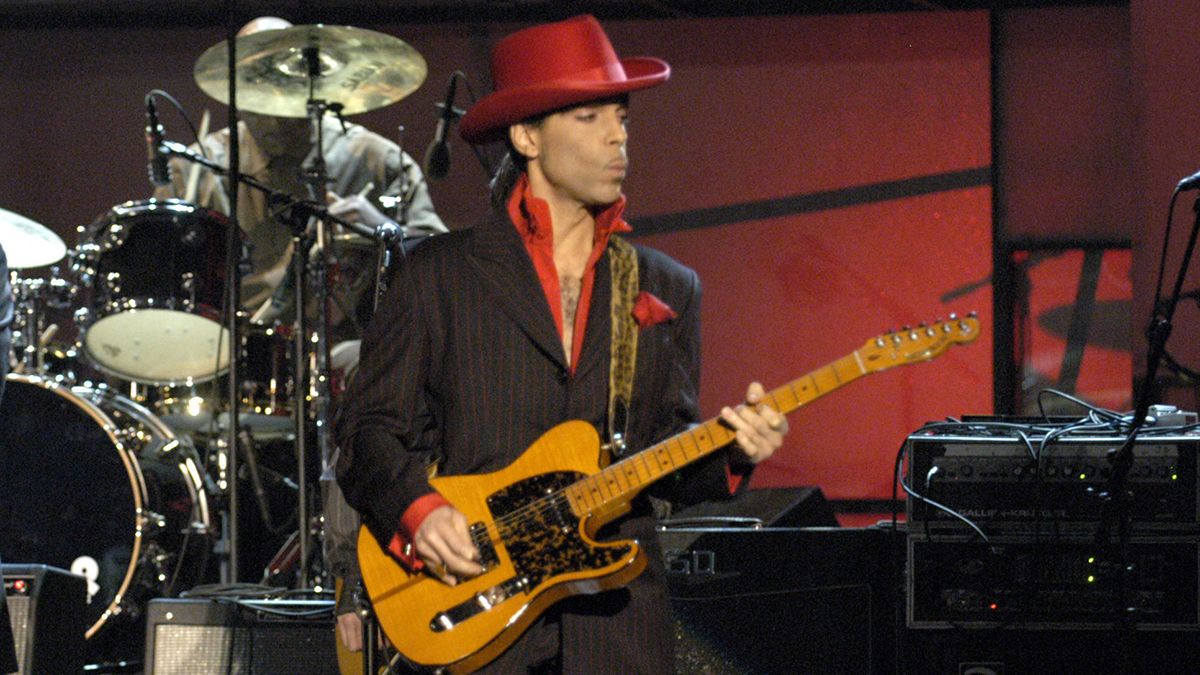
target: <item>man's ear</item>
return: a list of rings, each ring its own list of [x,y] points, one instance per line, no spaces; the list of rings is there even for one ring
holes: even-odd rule
[[[536,158],[538,154],[538,147],[533,128],[528,125],[519,123],[508,127],[509,138],[513,147],[524,157],[528,160]]]

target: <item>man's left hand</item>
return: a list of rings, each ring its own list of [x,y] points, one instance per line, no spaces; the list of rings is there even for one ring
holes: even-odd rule
[[[721,412],[721,417],[736,433],[737,448],[733,452],[740,452],[748,463],[756,464],[769,458],[780,447],[789,428],[786,416],[762,402],[766,394],[763,387],[759,382],[753,382],[748,387],[744,404],[739,405],[735,408],[724,407]]]

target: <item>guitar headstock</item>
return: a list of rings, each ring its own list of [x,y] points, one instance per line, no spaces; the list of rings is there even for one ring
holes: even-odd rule
[[[980,334],[979,319],[972,313],[964,318],[951,314],[949,319],[883,334],[869,340],[857,352],[865,372],[875,372],[899,365],[928,361],[942,354],[953,345],[971,342]]]

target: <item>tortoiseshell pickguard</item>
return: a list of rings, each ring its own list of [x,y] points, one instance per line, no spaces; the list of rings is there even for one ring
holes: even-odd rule
[[[518,575],[526,581],[526,588],[535,588],[547,578],[568,573],[604,568],[629,555],[632,546],[593,547],[582,538],[579,518],[575,516],[562,490],[585,476],[576,472],[552,472],[529,477],[492,494],[487,501],[504,546]]]

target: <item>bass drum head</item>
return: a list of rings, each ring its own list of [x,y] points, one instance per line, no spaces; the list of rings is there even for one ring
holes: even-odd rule
[[[67,387],[35,377],[9,374],[0,406],[0,555],[6,563],[46,564],[68,570],[87,578],[86,637],[107,636],[136,648],[142,636],[129,620],[138,617],[147,598],[177,593],[199,582],[209,541],[209,512],[196,453],[139,404],[101,390]]]

